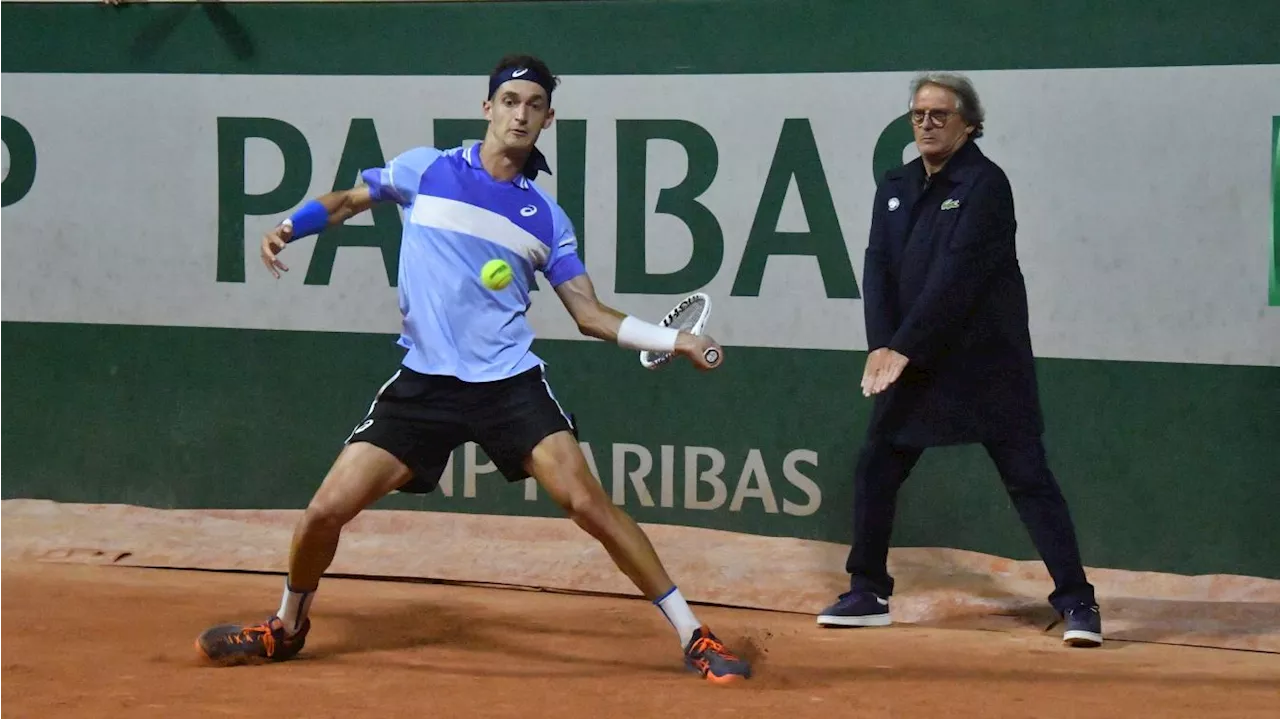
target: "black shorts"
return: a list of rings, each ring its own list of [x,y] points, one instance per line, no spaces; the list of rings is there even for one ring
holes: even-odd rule
[[[469,441],[475,441],[508,481],[519,481],[529,476],[523,465],[536,445],[547,436],[565,430],[577,433],[572,417],[564,412],[552,393],[540,366],[506,379],[481,383],[466,382],[452,376],[424,375],[403,366],[377,393],[364,420],[357,425],[345,443],[368,442],[393,454],[413,472],[412,478],[398,491],[423,495],[434,491],[453,450]]]

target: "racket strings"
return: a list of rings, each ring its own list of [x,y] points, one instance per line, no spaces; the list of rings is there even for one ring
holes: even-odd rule
[[[705,308],[705,303],[701,301],[694,301],[674,317],[670,326],[675,329],[688,331],[693,329],[697,324],[704,312]]]

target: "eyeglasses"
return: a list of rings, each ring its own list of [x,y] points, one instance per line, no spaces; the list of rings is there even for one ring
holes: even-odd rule
[[[927,119],[931,119],[936,126],[945,126],[951,117],[957,114],[955,111],[945,110],[912,110],[910,114],[911,122],[916,126],[924,126]]]

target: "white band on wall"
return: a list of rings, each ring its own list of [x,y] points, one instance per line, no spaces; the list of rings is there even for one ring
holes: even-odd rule
[[[656,352],[673,352],[679,334],[678,330],[658,326],[632,316],[627,316],[622,320],[617,333],[617,344],[622,347],[635,350],[644,350]]]

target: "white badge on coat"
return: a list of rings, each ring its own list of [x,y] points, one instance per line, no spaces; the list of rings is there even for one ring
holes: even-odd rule
[[[889,211],[894,211],[900,207],[900,201],[898,197],[893,197],[888,200],[888,207]]]

